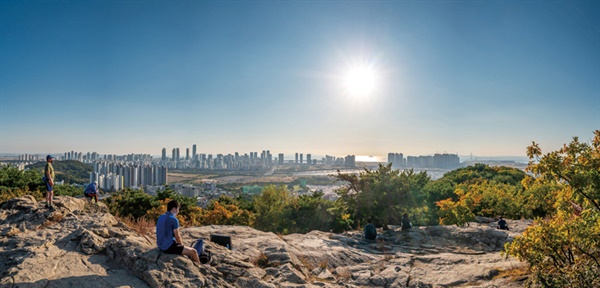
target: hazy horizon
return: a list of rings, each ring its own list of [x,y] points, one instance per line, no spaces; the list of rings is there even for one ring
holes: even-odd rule
[[[514,156],[509,155],[497,156],[475,155],[458,155],[460,162],[471,161],[511,161],[523,163],[528,163],[528,157],[524,156]],[[387,156],[375,155],[356,155],[356,162],[387,162]],[[41,153],[32,153],[29,155],[39,155],[43,156],[49,154],[56,156],[64,156],[64,152],[43,152]],[[0,153],[0,157],[17,157],[24,154],[22,153]],[[284,154],[284,161],[293,161],[295,158],[295,154]],[[312,159],[320,160],[327,155],[312,155]],[[433,152],[432,154],[416,155],[404,155],[404,157],[409,156],[434,156]],[[158,154],[149,154],[154,158],[159,158],[162,156]],[[336,155],[328,154],[330,156],[339,157],[343,157],[347,155]],[[103,154],[105,153],[99,153],[99,155],[116,155],[112,153]],[[217,153],[225,155],[234,153],[233,151],[228,153]],[[119,156],[131,154],[131,152],[126,154],[115,154]],[[169,159],[171,154],[166,154]],[[242,155],[248,152],[240,152]],[[77,152],[88,153],[81,151],[74,151]],[[305,153],[303,157],[307,157]],[[279,155],[272,155],[275,157]]]
[[[160,154],[161,149],[188,148],[197,143],[197,152],[209,154],[270,150],[272,154],[359,155],[385,157],[390,152],[419,156],[440,153],[522,157],[533,140],[546,152],[560,148],[575,136],[586,142],[600,126],[600,2],[436,1],[296,1],[292,2],[134,1],[0,1],[0,153],[32,154],[38,151],[96,151],[102,154]]]

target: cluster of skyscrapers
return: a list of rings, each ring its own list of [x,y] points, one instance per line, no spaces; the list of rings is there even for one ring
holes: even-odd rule
[[[191,154],[188,147],[185,151],[185,156],[181,155],[181,148],[173,148],[169,158],[166,147],[162,149],[160,164],[170,168],[179,169],[194,168],[206,170],[224,170],[247,171],[257,171],[268,170],[274,165],[294,164],[301,165],[318,165],[317,160],[312,158],[312,154],[307,154],[305,159],[303,153],[295,153],[295,158],[286,162],[284,158],[284,154],[280,153],[274,157],[269,150],[264,150],[259,154],[256,152],[250,152],[242,155],[237,152],[233,154],[218,154],[213,156],[212,154],[197,154],[197,145],[193,144]],[[327,156],[323,158],[320,164],[329,165],[335,165],[356,166],[354,154],[349,156],[337,158],[333,156]]]
[[[168,168],[164,166],[148,164],[106,161],[98,161],[93,163],[94,171],[90,173],[90,182],[97,181],[100,188],[109,191],[117,191],[126,188],[132,187],[132,188],[163,185],[168,183]]]
[[[160,164],[170,168],[180,169],[193,168],[208,170],[242,170],[246,171],[251,170],[261,171],[270,168],[273,164],[273,157],[269,150],[263,150],[260,156],[257,151],[242,155],[237,152],[233,154],[218,154],[214,156],[211,154],[197,154],[196,145],[193,145],[191,155],[189,148],[186,148],[186,153],[184,158],[180,153],[180,148],[172,148],[171,158],[167,157],[167,149],[163,148],[160,160]]]
[[[388,163],[392,163],[392,168],[431,168],[448,169],[452,169],[456,168],[460,166],[460,160],[458,154],[435,154],[432,156],[407,156],[405,159],[403,153],[388,153]]]

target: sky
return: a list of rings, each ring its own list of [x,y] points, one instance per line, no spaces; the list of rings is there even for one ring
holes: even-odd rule
[[[0,153],[97,152],[101,154],[160,153],[162,149],[189,148],[196,144],[199,152],[211,154],[270,150],[272,154],[369,155],[384,157],[390,152],[416,156],[449,153],[462,155],[525,156],[526,147],[535,140],[545,152],[556,150],[576,136],[587,142],[600,127],[600,1],[139,1],[0,1]]]

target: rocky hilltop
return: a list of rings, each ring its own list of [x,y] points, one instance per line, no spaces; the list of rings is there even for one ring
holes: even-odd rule
[[[105,206],[90,206],[84,199],[56,196],[54,212],[44,208],[44,203],[28,196],[9,200],[0,208],[0,287],[468,287],[520,287],[522,279],[507,276],[511,270],[522,268],[524,264],[500,254],[503,245],[524,230],[530,221],[508,221],[513,229],[508,232],[494,229],[495,223],[471,223],[470,227],[462,228],[450,226],[417,227],[407,231],[393,229],[382,232],[384,243],[365,242],[360,231],[337,234],[314,231],[307,234],[278,235],[240,226],[206,226],[181,229],[183,241],[189,245],[197,238],[204,238],[213,258],[210,264],[199,265],[184,257],[161,253],[155,246],[153,234],[140,234],[109,214]],[[232,237],[232,250],[208,241],[210,234],[224,234]]]

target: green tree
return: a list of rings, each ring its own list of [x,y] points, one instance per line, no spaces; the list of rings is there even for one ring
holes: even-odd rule
[[[289,220],[285,216],[289,207],[292,197],[285,186],[279,186],[277,187],[270,185],[264,188],[262,193],[254,198],[254,206],[256,215],[255,226],[258,229],[266,231],[286,233],[289,226]]]
[[[527,150],[530,161],[527,170],[534,174],[536,180],[541,186],[552,182],[554,187],[563,187],[555,194],[556,200],[554,204],[555,210],[551,218],[539,219],[520,236],[506,246],[508,254],[529,262],[532,275],[529,285],[540,285],[546,287],[600,287],[600,131],[596,130],[591,143],[580,142],[577,137],[560,149],[543,155],[540,146],[534,142]],[[546,191],[554,191],[552,187]]]
[[[41,180],[42,175],[38,171],[32,170],[21,171],[15,165],[0,165],[0,203],[3,203],[8,200],[16,197],[20,197],[26,195],[31,195],[40,200],[43,196],[41,191],[45,191],[45,185]]]
[[[125,188],[124,190],[113,193],[112,196],[104,200],[110,210],[111,214],[123,217],[131,217],[134,219],[138,219],[146,215],[147,211],[160,205],[157,199],[146,193],[142,190],[136,190],[129,188]]]
[[[292,199],[289,209],[286,209],[287,213],[286,218],[290,220],[289,233],[306,233],[313,230],[328,231],[333,228],[331,227],[334,217],[330,210],[333,206],[333,202],[322,198],[324,193],[320,192],[316,192],[311,195],[303,195]]]
[[[348,183],[346,187],[336,192],[340,195],[336,205],[339,207],[346,207],[346,210],[359,225],[366,223],[369,219],[377,225],[386,225],[394,223],[401,223],[402,214],[408,210],[413,208],[423,206],[425,198],[421,191],[430,180],[429,176],[424,172],[416,173],[412,170],[405,170],[401,172],[397,170],[391,169],[391,163],[387,165],[379,164],[378,169],[372,170],[366,169],[358,174],[343,174],[338,171],[337,178]]]

